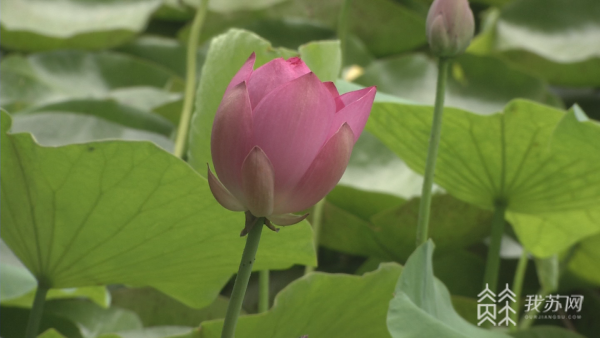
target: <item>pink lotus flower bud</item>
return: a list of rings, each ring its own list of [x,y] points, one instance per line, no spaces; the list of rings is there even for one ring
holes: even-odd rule
[[[322,82],[310,70],[300,58],[276,59],[254,70],[255,54],[253,53],[230,82],[215,116],[211,139],[211,152],[215,170],[219,180],[208,170],[209,185],[214,196],[223,207],[233,211],[248,211],[255,217],[265,217],[277,225],[289,225],[297,223],[308,215],[298,216],[289,213],[301,211],[315,204],[335,187],[345,170],[354,144],[362,132],[367,121],[376,91],[375,86],[340,95],[332,82]]]
[[[467,0],[435,0],[431,6],[428,13],[426,25],[426,31],[430,47],[433,53],[440,57],[451,57],[456,56],[464,52],[469,45],[474,35],[474,17]]]

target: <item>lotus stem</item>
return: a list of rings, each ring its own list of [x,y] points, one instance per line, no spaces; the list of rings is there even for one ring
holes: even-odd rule
[[[259,218],[254,226],[248,234],[240,265],[226,313],[221,338],[233,338],[235,333],[235,329],[246,291],[259,243],[264,222],[264,218]]]
[[[517,301],[512,304],[512,308],[515,312],[511,314],[511,318],[515,324],[515,326],[511,326],[510,329],[512,331],[516,331],[519,319],[519,312],[521,305],[521,299],[522,289],[525,277],[525,273],[527,268],[529,257],[529,252],[524,249],[518,263],[516,271],[513,282],[513,291],[515,294],[515,300]]]
[[[259,273],[259,293],[258,308],[258,312],[261,313],[268,311],[269,307],[269,284],[270,270],[261,270]]]
[[[191,116],[193,110],[194,98],[196,90],[197,62],[197,55],[198,43],[200,34],[206,14],[209,0],[201,0],[192,23],[187,47],[186,76],[186,81],[183,107],[178,128],[174,151],[175,156],[182,158],[185,153]]]
[[[449,59],[445,58],[439,58],[438,74],[433,122],[429,142],[429,147],[427,156],[425,172],[419,211],[416,240],[417,247],[426,242],[429,237],[429,224],[432,194],[432,189],[434,178],[435,168],[437,156],[441,135],[442,120],[444,104],[446,83],[449,64]]]
[[[487,259],[484,278],[484,287],[486,283],[494,294],[497,290],[498,277],[500,268],[500,253],[502,238],[505,227],[505,220],[506,204],[501,202],[496,204],[492,221],[491,240],[488,251]]]
[[[34,300],[31,310],[26,330],[25,338],[33,338],[37,337],[41,320],[46,297],[47,293],[49,289],[39,284],[35,293]]]
[[[315,205],[314,210],[312,221],[312,225],[314,236],[314,240],[315,252],[318,254],[319,243],[320,239],[320,232],[324,206],[325,202],[325,198],[323,198]],[[305,274],[307,274],[314,271],[316,267],[310,266],[306,266],[305,270]]]

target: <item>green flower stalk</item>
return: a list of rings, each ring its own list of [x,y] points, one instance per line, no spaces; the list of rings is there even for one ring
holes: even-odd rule
[[[49,290],[48,288],[38,283],[38,285],[34,298],[26,330],[25,338],[33,338],[37,337],[42,317],[43,309],[45,302],[46,296]]]
[[[438,150],[441,134],[442,119],[446,84],[450,58],[454,57],[462,53],[468,46],[474,34],[474,19],[467,0],[436,0],[430,8],[427,19],[426,31],[431,50],[434,55],[439,57],[439,65],[433,123],[431,131],[422,192],[417,229],[417,247],[426,242],[429,237],[428,233],[431,203],[431,193]]]

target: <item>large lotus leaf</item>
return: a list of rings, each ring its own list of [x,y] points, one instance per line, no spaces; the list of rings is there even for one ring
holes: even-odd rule
[[[312,21],[302,17],[294,18],[288,18],[277,15],[270,15],[263,10],[257,11],[248,11],[224,13],[209,12],[207,16],[201,33],[199,39],[200,44],[210,41],[214,36],[222,34],[233,28],[243,29],[253,32],[258,35],[271,42],[272,46],[296,49],[301,45],[314,41],[333,39],[336,35],[334,29],[319,22]],[[177,37],[181,42],[188,41],[191,27],[190,23],[178,32]]]
[[[516,100],[508,104],[502,113],[486,116],[479,115],[452,108],[445,109],[441,140],[436,171],[436,182],[454,196],[485,209],[492,209],[496,201],[501,200],[508,204],[509,216],[523,244],[536,255],[545,256],[558,252],[578,240],[600,230],[597,221],[589,217],[578,217],[577,227],[573,227],[565,213],[579,214],[595,208],[600,198],[600,163],[593,157],[585,156],[571,147],[553,147],[552,136],[565,112],[523,100]],[[417,172],[423,172],[431,127],[432,107],[386,103],[375,103],[367,128]],[[531,217],[547,217],[557,215],[545,221],[536,221],[537,230],[531,226]],[[564,236],[564,228],[569,228],[569,236]],[[541,234],[547,239],[538,243]],[[518,218],[527,218],[527,222]]]
[[[524,49],[535,53],[547,59],[565,63],[576,62],[592,58],[600,57],[600,46],[597,42],[600,31],[600,3],[595,0],[572,0],[567,2],[560,0],[521,0],[503,8],[496,29],[496,49],[503,50]]]
[[[213,319],[224,318],[229,299],[220,296],[211,304],[207,307],[202,309],[193,309],[151,288],[121,288],[111,292],[112,297],[111,306],[127,309],[136,313],[139,317],[145,327],[163,326],[187,326],[192,327],[197,326],[200,322]]]
[[[169,138],[155,133],[129,128],[95,117],[69,113],[56,112],[54,113],[40,113],[29,115],[18,115],[14,117],[12,129],[14,133],[23,132],[27,132],[31,133],[39,144],[46,146],[58,146],[102,140],[112,140],[117,139],[121,140],[148,141],[152,142],[168,152],[172,152],[174,148],[174,144]]]
[[[248,29],[269,39],[276,46],[295,48],[300,44],[313,40],[331,39],[338,28],[339,15],[342,8],[343,0],[289,0],[264,9],[240,12],[224,13],[209,13],[200,39],[205,42],[211,37],[233,27]],[[404,5],[392,0],[352,0],[348,13],[348,31],[362,40],[372,54],[379,56],[386,56],[408,51],[426,44],[425,25],[425,13],[419,13]],[[188,34],[180,34],[180,39]]]
[[[4,58],[0,64],[0,105],[14,113],[31,106],[52,103],[60,101],[78,99],[101,99],[110,97],[113,92],[134,87],[151,87],[168,91],[181,86],[182,80],[168,70],[153,63],[123,54],[112,52],[105,52],[95,53],[79,51],[55,51],[33,54],[26,57],[13,55]]]
[[[154,112],[164,117],[174,125],[178,125],[182,109],[183,103],[182,94],[177,92],[168,92],[159,88],[143,86],[141,87],[133,87],[121,88],[113,90],[109,93],[109,97],[115,100],[121,104],[136,108],[141,110]]]
[[[546,257],[563,250],[569,246],[588,236],[598,233],[600,230],[600,211],[597,206],[589,209],[566,211],[546,212],[533,214],[514,212],[508,213],[507,218],[511,223],[522,244],[529,250],[538,256],[542,257]]]
[[[509,62],[510,65],[525,72],[531,73],[547,81],[552,84],[563,86],[581,87],[600,86],[600,57],[591,58],[587,60],[569,63],[565,63],[555,62],[541,57],[533,53],[519,50],[517,51],[507,51],[500,54],[500,57]]]
[[[552,83],[575,86],[596,86],[600,84],[600,48],[597,42],[600,31],[600,3],[595,0],[575,0],[571,1],[553,0],[517,0],[504,7],[499,14],[495,14],[488,29],[474,41],[473,52],[482,53],[498,53],[513,65],[546,79]]]
[[[198,330],[187,327],[171,326],[157,326],[159,327],[144,328],[122,331],[115,333],[105,333],[98,336],[100,338],[195,338],[199,336]],[[53,328],[51,328],[43,332],[38,338],[65,338],[65,336]],[[66,334],[66,337],[73,337],[73,335]]]
[[[59,112],[75,114],[95,116],[130,128],[139,129],[164,135],[165,136],[170,136],[174,129],[174,125],[162,116],[127,105],[120,103],[114,99],[80,99],[76,100],[63,101],[35,107],[20,112],[19,115],[35,113],[52,113]]]
[[[272,308],[266,313],[240,317],[236,330],[236,337],[243,338],[263,337],[268,338],[295,338],[307,335],[311,338],[333,338],[356,337],[390,338],[384,322],[388,303],[392,296],[394,285],[401,271],[401,266],[391,263],[381,264],[377,271],[360,276],[336,274],[313,273],[295,281],[278,294]],[[201,323],[201,338],[220,338],[223,320]]]
[[[550,252],[555,250],[551,246],[557,242],[567,242],[574,243],[586,235],[590,235],[598,232],[600,223],[600,210],[596,205],[584,210],[560,211],[550,211],[537,215],[531,215],[515,213],[509,215],[509,219],[513,224],[517,233],[529,248],[534,248],[539,252]],[[561,120],[554,132],[551,144],[552,148],[572,155],[572,157],[585,159],[594,164],[589,168],[596,168],[600,161],[600,124],[587,118],[585,114],[578,106],[574,106]],[[593,178],[582,175],[583,184],[594,184]],[[594,190],[588,191],[582,190],[581,193],[587,194],[593,199]],[[547,231],[548,227],[554,231]],[[577,224],[576,228],[572,224]]]
[[[424,13],[419,13],[396,1],[388,0],[352,0],[348,12],[348,31],[360,38],[375,56],[380,57],[398,54],[426,44],[425,25],[425,18]],[[293,0],[287,1],[268,10],[266,14],[270,17],[277,17],[300,18],[322,23],[336,30],[343,1],[339,0],[322,1],[318,0]]]
[[[566,151],[573,151],[582,157],[590,157],[596,160],[600,160],[600,124],[589,119],[579,106],[575,105],[563,118],[557,128],[554,134],[553,147]]]
[[[213,39],[210,46],[203,69],[196,98],[196,106],[191,129],[189,159],[190,164],[199,171],[202,175],[206,175],[206,163],[212,163],[210,151],[210,138],[214,116],[227,86],[233,77],[252,52],[256,52],[256,59],[255,68],[275,58],[280,57],[288,58],[297,54],[297,52],[281,48],[277,49],[273,48],[269,42],[250,32],[234,29]],[[338,73],[340,65],[337,44],[327,41],[308,44],[302,50],[304,56],[312,66],[312,71],[321,78],[331,78],[332,67],[336,67]]]
[[[199,330],[190,327],[172,326],[158,326],[156,327],[151,327],[125,331],[121,331],[114,333],[100,335],[98,338],[199,338]]]
[[[478,56],[470,54],[464,54],[453,61],[449,78],[446,89],[445,105],[484,113],[493,113],[502,109],[506,103],[515,98],[525,98],[546,103],[553,103],[557,100],[548,90],[544,82],[525,73],[515,70],[496,58],[487,56]],[[423,54],[410,54],[376,61],[366,67],[364,75],[355,81],[364,86],[376,85],[380,91],[396,95],[417,102],[430,105],[434,102],[438,68],[436,62]]]
[[[405,261],[415,248],[416,227],[420,197],[406,201],[384,194],[363,192],[343,187],[338,187],[328,195],[323,217],[320,239],[322,245],[344,252],[401,262]],[[480,241],[489,234],[489,228],[491,213],[461,201],[449,195],[433,195],[430,236],[439,243],[440,250],[445,252],[469,246]]]
[[[436,337],[455,338],[509,338],[505,334],[486,330],[471,324],[457,314],[452,305],[450,295],[444,284],[434,277],[432,259],[434,247],[433,242],[430,240],[417,248],[408,260],[395,288],[394,297],[391,301],[387,318],[388,329],[393,338],[432,338]]]
[[[27,51],[35,51],[55,49],[101,49],[113,47],[122,44],[144,29],[150,16],[161,4],[161,0],[131,0],[123,1],[109,0],[36,0],[32,1],[12,0],[3,0],[0,12],[0,26],[2,37],[1,45],[6,48]]]
[[[186,77],[186,63],[187,53],[186,46],[181,43],[177,40],[169,38],[156,36],[143,36],[117,49],[118,51],[138,57],[155,63],[169,69],[182,78]],[[197,64],[202,66],[206,54],[204,49],[198,49],[197,56]],[[198,67],[199,73],[202,67]]]
[[[0,242],[0,274],[2,277],[2,283],[0,283],[0,302],[2,306],[21,307],[29,307],[32,305],[35,291],[37,284],[35,278],[5,244],[1,239]],[[104,287],[94,286],[90,287],[63,289],[56,289],[50,290],[46,297],[47,299],[70,298],[86,298],[94,302],[103,307],[108,307],[110,300],[110,295]]]
[[[210,304],[230,277],[237,271],[245,240],[238,235],[243,223],[243,214],[228,212],[215,201],[205,180],[196,174],[187,164],[148,142],[107,141],[46,148],[35,143],[29,134],[8,134],[11,122],[8,114],[2,112],[1,176],[2,198],[2,238],[39,281],[49,287],[58,288],[117,283],[133,285],[150,285],[191,306],[200,307]],[[278,233],[266,231],[257,257],[256,269],[283,269],[293,264],[314,265],[315,259],[310,226],[304,222],[296,226],[284,228]]]

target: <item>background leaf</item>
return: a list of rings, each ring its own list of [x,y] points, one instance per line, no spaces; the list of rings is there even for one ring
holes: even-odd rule
[[[150,16],[160,5],[161,0],[131,0],[127,1],[81,0],[43,0],[31,1],[7,0],[2,2],[2,8],[0,12],[0,25],[2,36],[2,47],[11,49],[27,51],[34,51],[64,48],[99,49],[116,46],[130,39],[137,33],[144,29]]]
[[[598,86],[600,77],[600,48],[595,42],[600,31],[600,3],[594,0],[576,0],[569,2],[558,0],[520,0],[503,7],[500,13],[495,13],[489,28],[475,40],[470,50],[479,53],[494,53],[499,55],[511,64],[523,70],[534,74],[555,84],[574,86]]]
[[[524,245],[536,255],[547,256],[562,250],[582,238],[600,230],[594,217],[588,217],[588,213],[600,197],[600,170],[589,171],[599,163],[589,157],[580,157],[577,152],[551,147],[554,130],[565,114],[559,110],[525,101],[516,100],[509,104],[501,114],[482,116],[451,108],[445,109],[445,113],[435,181],[450,193],[460,199],[486,209],[491,209],[498,199],[508,201],[508,216]],[[431,107],[385,103],[376,103],[367,126],[370,131],[418,172],[423,172],[431,120]],[[569,226],[567,212],[571,215],[584,215],[578,218],[582,223],[576,228]],[[565,228],[569,228],[569,236],[564,236]],[[543,242],[539,242],[540,233],[544,235]],[[549,215],[557,216],[544,220]]]
[[[416,249],[406,264],[396,286],[394,297],[391,301],[387,319],[389,330],[393,338],[416,337],[448,337],[496,338],[509,337],[502,333],[484,330],[469,323],[458,315],[452,306],[449,293],[445,286],[433,276],[432,260],[434,245],[430,240]]]
[[[34,105],[53,103],[64,100],[96,98],[100,99],[108,97],[115,91],[133,87],[151,87],[168,91],[182,86],[182,80],[168,70],[158,67],[151,63],[122,54],[111,52],[94,53],[79,51],[55,51],[35,54],[26,57],[12,55],[3,59],[0,65],[1,84],[0,95],[0,105],[11,112],[16,112]]]
[[[119,308],[127,309],[136,313],[145,327],[162,326],[186,326],[193,327],[198,325],[202,321],[220,318],[224,318],[229,299],[223,297],[219,297],[211,304],[207,307],[202,309],[192,309],[185,305],[151,288],[120,288],[111,292],[112,298],[112,305]]]
[[[140,141],[141,140],[152,142],[168,152],[172,152],[174,148],[174,144],[170,139],[158,134],[140,130],[128,128],[96,117],[69,113],[56,112],[54,113],[38,113],[30,115],[17,115],[14,120],[13,130],[15,133],[22,132],[30,132],[40,144],[47,146],[59,146],[71,144],[102,140],[115,139]]]
[[[445,101],[446,106],[466,109],[484,114],[492,113],[502,110],[505,104],[516,97],[525,98],[549,104],[559,105],[558,101],[548,90],[544,82],[530,75],[516,70],[497,59],[492,57],[463,54],[454,60],[451,66]],[[434,86],[437,80],[437,65],[435,61],[422,54],[410,54],[397,57],[384,59],[373,62],[365,70],[364,74],[355,81],[364,86],[376,85],[378,90],[417,102],[429,105],[434,104],[435,96]]]
[[[308,336],[312,338],[365,337],[389,337],[384,320],[388,302],[391,297],[394,283],[401,271],[400,265],[392,264],[384,264],[376,271],[361,277],[338,274],[340,275],[317,273],[309,274],[291,284],[277,296],[272,309],[262,314],[240,317],[235,334],[237,338],[254,337],[276,338]],[[200,332],[202,338],[219,337],[222,329],[222,320],[202,323]]]
[[[347,188],[339,187],[328,195],[324,213],[320,241],[322,245],[339,251],[400,262],[404,262],[415,249],[415,241],[418,210],[420,197],[405,201],[379,194],[363,192],[357,200],[357,193]],[[441,251],[450,251],[469,246],[482,240],[489,233],[491,213],[458,200],[448,195],[434,195],[432,203],[430,237],[440,242]]]

